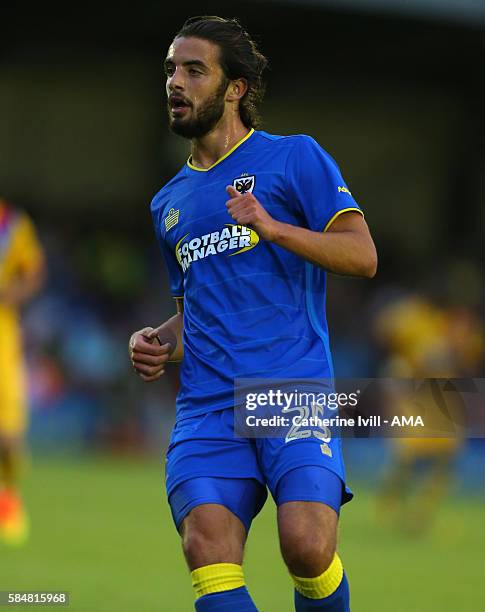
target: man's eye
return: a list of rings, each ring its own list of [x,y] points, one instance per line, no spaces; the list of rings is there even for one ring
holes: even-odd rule
[[[190,69],[189,72],[190,74],[195,75],[201,75],[202,73],[201,71],[194,69]]]
[[[174,69],[171,67],[167,67],[164,69],[166,76],[172,76],[174,72]]]

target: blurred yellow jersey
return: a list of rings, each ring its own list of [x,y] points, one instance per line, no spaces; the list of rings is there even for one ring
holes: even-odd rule
[[[27,215],[8,206],[4,201],[0,200],[0,435],[13,436],[22,434],[26,426],[26,396],[22,352],[22,346],[19,314],[16,308],[2,301],[2,294],[16,278],[39,272],[43,264],[43,254],[32,223]]]
[[[417,296],[409,296],[395,301],[381,311],[377,317],[376,330],[378,337],[389,348],[391,353],[387,366],[387,375],[406,378],[448,378],[476,375],[476,370],[482,359],[485,347],[485,334],[482,322],[472,311],[463,306],[445,309]]]
[[[377,334],[390,350],[390,357],[387,364],[387,376],[408,378],[449,378],[472,374],[482,357],[484,348],[484,332],[482,323],[472,312],[462,308],[449,308],[439,307],[426,299],[416,296],[409,296],[395,301],[381,312],[377,320]],[[451,428],[448,437],[444,437],[451,424],[438,408],[434,397],[426,385],[418,396],[413,396],[411,403],[404,397],[395,397],[393,409],[396,414],[411,415],[416,414],[416,401],[421,404],[420,413],[425,415],[426,427],[431,431],[443,432],[443,437],[413,438],[412,427],[408,432],[409,437],[397,438],[395,442],[400,454],[408,458],[452,455],[458,451],[463,441]],[[448,397],[448,411],[453,414],[459,407]]]

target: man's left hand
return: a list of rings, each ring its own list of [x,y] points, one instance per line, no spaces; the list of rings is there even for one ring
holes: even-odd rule
[[[266,240],[272,241],[276,235],[277,229],[279,222],[272,218],[253,194],[249,193],[240,193],[232,186],[227,186],[226,190],[230,197],[226,204],[229,213],[237,223],[254,229],[260,237]]]

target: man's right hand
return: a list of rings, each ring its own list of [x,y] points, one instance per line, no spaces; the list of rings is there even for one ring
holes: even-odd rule
[[[135,370],[145,382],[150,382],[158,379],[165,373],[165,366],[174,348],[171,343],[161,344],[157,329],[151,327],[147,327],[135,332],[131,337],[129,343],[129,355]]]

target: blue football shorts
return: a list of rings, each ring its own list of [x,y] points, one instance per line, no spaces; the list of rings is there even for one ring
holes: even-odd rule
[[[190,511],[197,506],[204,504],[220,504],[226,507],[239,518],[248,532],[253,519],[260,511],[266,501],[268,488],[277,506],[292,501],[311,501],[324,503],[339,513],[341,505],[351,500],[353,495],[345,485],[345,473],[342,456],[340,438],[335,438],[325,445],[319,439],[312,437],[293,440],[286,442],[284,438],[237,438],[234,434],[234,411],[230,408],[179,420],[174,427],[166,459],[166,484],[169,503],[177,530]]]

